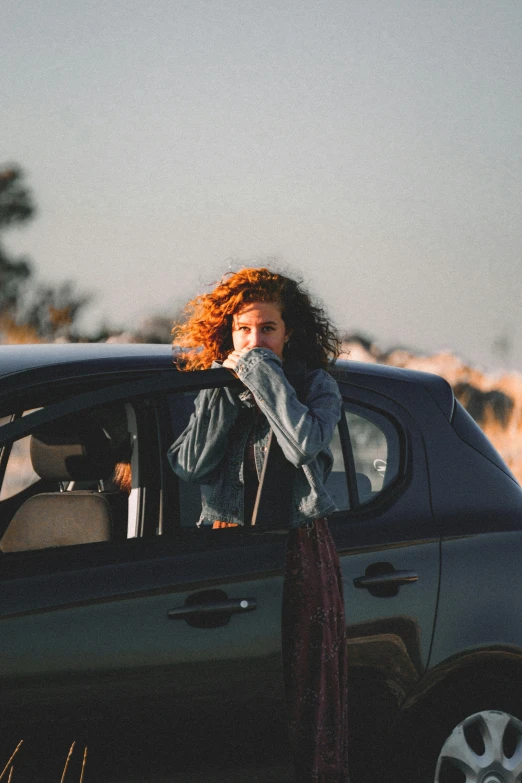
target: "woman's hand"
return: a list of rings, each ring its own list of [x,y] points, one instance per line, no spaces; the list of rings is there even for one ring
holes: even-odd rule
[[[222,366],[227,368],[235,372],[236,366],[240,358],[247,353],[248,353],[249,349],[247,348],[243,348],[241,349],[232,351],[223,362]]]

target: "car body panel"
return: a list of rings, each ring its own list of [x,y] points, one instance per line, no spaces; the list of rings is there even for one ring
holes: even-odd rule
[[[483,534],[452,536],[442,542],[442,565],[441,598],[432,658],[433,667],[458,656],[464,651],[492,650],[496,648],[522,653],[522,625],[517,597],[522,594],[522,577],[520,569],[520,562],[522,555],[522,534],[519,529]],[[512,600],[506,600],[508,594]]]

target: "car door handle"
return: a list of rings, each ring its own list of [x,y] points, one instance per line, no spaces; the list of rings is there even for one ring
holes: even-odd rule
[[[241,598],[239,599],[232,599],[187,605],[170,610],[167,615],[169,619],[183,619],[185,620],[197,617],[210,616],[214,614],[221,615],[229,615],[252,611],[257,608],[257,603],[255,598]]]
[[[381,586],[398,586],[412,583],[418,581],[418,574],[413,571],[404,570],[402,571],[394,571],[372,575],[354,578],[353,583],[356,588],[373,588]]]

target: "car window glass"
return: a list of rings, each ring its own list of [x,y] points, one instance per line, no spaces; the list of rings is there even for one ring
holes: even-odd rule
[[[39,477],[33,470],[29,452],[30,446],[30,437],[25,437],[13,443],[10,454],[0,492],[0,502],[17,494],[39,481]]]
[[[30,457],[30,437],[24,437],[19,440],[14,442],[10,450],[10,454],[0,492],[0,502],[17,494],[34,484],[40,479],[33,469]],[[12,417],[8,416],[0,419],[0,426],[9,422]],[[27,415],[37,409],[32,409],[25,412],[23,415]]]
[[[58,418],[35,429],[31,434],[14,441],[9,452],[0,497],[0,550],[7,553],[109,541],[120,541],[137,534],[138,504],[132,493],[139,487],[136,419],[131,405],[118,402]]]
[[[350,404],[345,404],[345,414],[348,427],[355,468],[360,505],[370,502],[387,487],[393,483],[399,474],[400,462],[400,441],[398,432],[394,424],[384,415],[372,409]]]

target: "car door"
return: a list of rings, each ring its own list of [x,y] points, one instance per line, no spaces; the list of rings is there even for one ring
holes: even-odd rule
[[[176,765],[177,780],[209,780],[209,770],[222,780],[257,769],[284,780],[291,771],[284,730],[283,690],[280,661],[280,607],[285,537],[248,535],[239,530],[214,531],[171,525],[172,519],[179,516],[179,494],[168,492],[167,466],[160,463],[157,410],[161,407],[156,396],[133,398],[134,385],[126,384],[124,398],[113,391],[110,400],[132,408],[137,422],[139,460],[133,455],[140,536],[127,539],[2,553],[0,564],[0,687],[4,725],[11,724],[21,731],[34,721],[47,724],[46,754],[64,733],[72,739],[89,732],[98,773],[133,776]],[[32,415],[38,425],[80,405],[83,412],[97,409],[97,401],[81,396]],[[31,435],[31,425],[18,420],[18,434]],[[61,721],[52,727],[48,716]]]
[[[439,534],[431,512],[426,460],[422,434],[414,418],[400,402],[400,395],[395,392],[395,398],[363,387],[340,383],[344,404],[344,414],[333,444],[335,460],[329,482],[341,511],[331,516],[330,525],[339,552],[344,583],[349,675],[348,697],[350,716],[352,774],[357,781],[374,780],[382,771],[385,739],[401,705],[414,690],[428,664],[436,610],[439,574]],[[345,491],[341,482],[346,472],[348,486]]]

